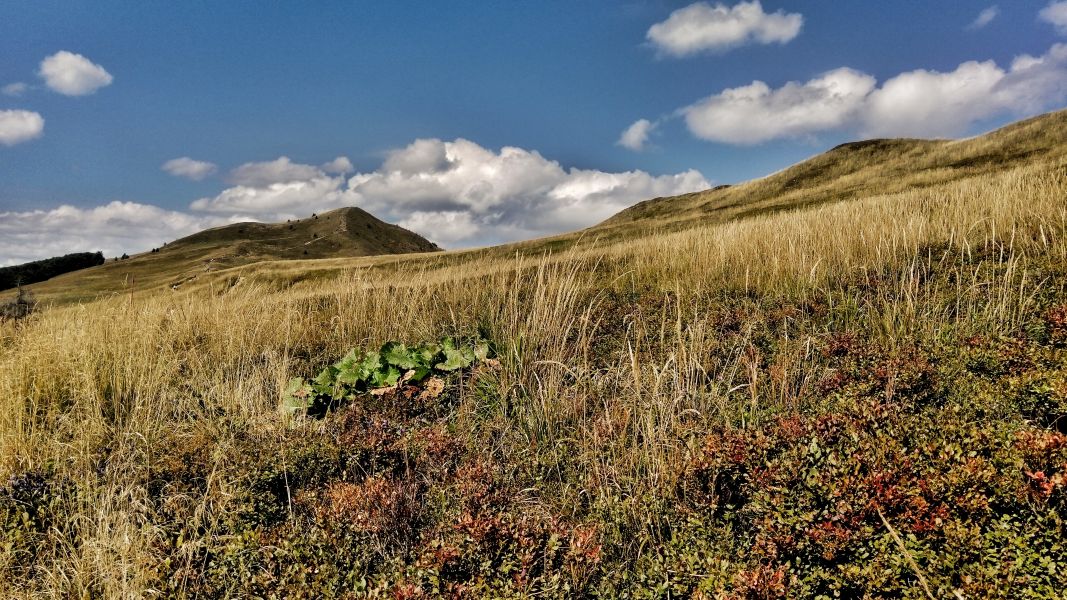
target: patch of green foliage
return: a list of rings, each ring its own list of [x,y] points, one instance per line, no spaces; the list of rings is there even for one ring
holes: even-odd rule
[[[73,271],[104,264],[105,260],[101,252],[84,252],[69,254],[7,267],[0,267],[0,290],[13,288],[20,284],[28,285],[46,280],[59,275]]]
[[[444,338],[438,343],[426,343],[409,349],[403,342],[389,341],[376,350],[359,351],[354,349],[334,364],[326,367],[314,379],[293,378],[287,386],[283,398],[283,407],[292,414],[319,415],[373,389],[393,387],[401,383],[421,383],[434,374],[445,374],[469,367],[488,358],[490,354],[490,346],[483,340],[475,340],[469,343],[458,343],[451,338]]]

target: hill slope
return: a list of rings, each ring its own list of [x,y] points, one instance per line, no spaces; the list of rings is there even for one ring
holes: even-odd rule
[[[169,255],[194,250],[228,266],[262,260],[329,258],[436,251],[440,248],[418,235],[398,226],[383,222],[360,208],[348,207],[290,222],[276,224],[251,222],[234,224],[202,231],[169,244],[156,254]]]
[[[1067,158],[1067,109],[1027,119],[977,137],[961,140],[881,139],[847,143],[761,179],[678,196],[645,200],[586,230],[488,248],[445,253],[443,262],[436,253],[434,264],[442,266],[481,259],[564,251],[584,239],[599,239],[602,244],[766,214],[950,184],[1025,166],[1032,168],[1058,168]],[[322,277],[356,266],[372,266],[381,259],[315,261],[309,264],[292,259],[346,259],[431,251],[439,248],[401,228],[383,223],[360,209],[342,209],[293,223],[272,225],[243,223],[205,231],[167,245],[160,251],[54,279],[32,287],[40,299],[61,302],[84,299],[116,291],[190,282],[209,283],[231,275],[203,276],[227,268],[248,265],[232,276],[270,271],[280,279],[304,279],[312,272]]]
[[[734,186],[719,186],[710,190],[673,197],[651,199],[627,208],[593,229],[600,230],[629,225],[682,225],[687,221],[726,221],[762,213],[806,207],[824,203],[937,185],[1044,161],[1054,162],[1067,156],[1067,111],[1059,111],[1012,124],[984,135],[962,140],[880,139],[847,143],[769,176]]]
[[[142,289],[166,284],[176,288],[208,272],[262,261],[359,257],[439,251],[439,247],[418,235],[398,226],[383,222],[361,208],[349,207],[286,223],[239,223],[206,230],[172,242],[154,251],[142,253],[123,260],[112,260],[101,266],[57,277],[31,287],[41,300],[85,298],[132,288]]]

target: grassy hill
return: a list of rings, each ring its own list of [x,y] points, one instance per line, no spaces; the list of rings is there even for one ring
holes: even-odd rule
[[[262,262],[203,272],[195,281],[50,308],[0,331],[0,589],[5,597],[778,598],[1061,598],[1067,584],[1067,139],[1062,111],[965,141],[881,141],[846,145],[758,181],[640,205],[585,232],[477,251]]]
[[[964,140],[869,140],[844,144],[770,176],[736,185],[721,185],[706,191],[640,202],[598,225],[582,231],[488,248],[435,254],[431,257],[398,255],[440,250],[437,246],[404,229],[380,221],[359,208],[346,208],[286,224],[241,223],[205,231],[169,244],[156,253],[144,253],[123,261],[57,278],[31,288],[43,302],[65,303],[82,301],[106,294],[154,289],[230,285],[248,271],[284,286],[293,281],[319,280],[374,265],[415,262],[436,267],[518,254],[532,256],[567,250],[582,241],[600,240],[603,245],[770,213],[808,208],[826,204],[941,185],[1028,165],[1055,165],[1067,158],[1067,111],[1059,111],[1015,123],[984,135]]]
[[[266,261],[323,259],[433,252],[441,249],[418,235],[395,225],[385,223],[359,208],[351,207],[338,209],[314,216],[285,223],[238,223],[206,230],[169,243],[155,251],[141,253],[119,261],[112,260],[103,265],[54,278],[30,288],[41,301],[81,301],[102,295],[128,291],[167,287],[177,289],[210,273],[238,266]]]
[[[717,187],[711,190],[676,197],[649,199],[621,212],[596,229],[619,227],[681,225],[696,220],[704,222],[737,219],[768,212],[809,207],[826,203],[946,184],[993,172],[1008,170],[1027,164],[1055,163],[1067,157],[1067,111],[1059,111],[1012,124],[982,136],[961,140],[878,139],[843,144],[831,150],[769,176],[738,185]]]

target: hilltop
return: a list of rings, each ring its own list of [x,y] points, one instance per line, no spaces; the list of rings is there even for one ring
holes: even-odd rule
[[[675,228],[697,221],[704,223],[734,220],[764,213],[810,207],[821,204],[944,184],[995,172],[1009,170],[1024,164],[1053,163],[1067,156],[1067,111],[1058,111],[1018,122],[977,137],[960,140],[877,139],[846,143],[769,176],[737,185],[722,185],[709,190],[677,196],[646,200],[622,211],[591,230],[605,232],[614,228],[665,226]]]
[[[284,261],[433,252],[441,250],[437,245],[406,229],[380,220],[362,209],[347,207],[283,223],[244,222],[208,229],[166,244],[160,248],[119,260],[111,259],[104,265],[60,276],[31,287],[40,299],[83,299],[133,288],[142,289],[165,285],[176,289],[207,274],[238,266],[267,261]]]

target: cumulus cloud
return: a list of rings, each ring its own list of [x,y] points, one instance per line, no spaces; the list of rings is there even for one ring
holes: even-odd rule
[[[189,157],[181,157],[166,161],[161,168],[168,173],[174,176],[183,177],[196,181],[200,181],[217,171],[217,167],[214,163],[203,161],[195,160]]]
[[[224,224],[228,219],[212,216],[197,216],[137,203],[115,201],[108,204],[91,208],[81,208],[65,205],[49,210],[37,210],[21,212],[0,212],[0,264],[15,264],[73,252],[102,251],[107,256],[116,256],[126,252],[142,251],[213,226]]]
[[[254,219],[278,220],[303,216],[312,212],[337,208],[345,205],[340,197],[340,190],[344,179],[340,177],[331,177],[319,172],[309,179],[270,183],[262,186],[246,185],[239,185],[225,189],[216,196],[201,198],[191,204],[192,210],[216,213],[231,213],[244,215]]]
[[[1059,106],[1067,99],[1067,44],[1056,44],[1041,56],[1020,55],[1005,69],[992,61],[963,63],[951,72],[919,70],[899,74],[878,85],[875,77],[847,68],[834,70],[806,82],[789,82],[775,89],[761,81],[720,92],[679,110],[690,132],[701,139],[732,144],[756,144],[776,139],[803,137],[830,130],[848,130],[871,136],[951,136],[963,133],[975,123],[1001,115],[1025,116]]]
[[[0,110],[0,144],[7,146],[12,146],[38,137],[43,133],[44,119],[39,113],[23,110]]]
[[[701,139],[736,144],[755,144],[782,137],[796,137],[830,129],[839,128],[852,121],[861,110],[867,97],[875,87],[876,81],[873,77],[847,68],[832,71],[805,83],[791,82],[777,89],[772,89],[763,81],[756,81],[749,85],[725,90],[680,110],[690,131]]]
[[[786,13],[780,10],[770,14],[766,13],[758,0],[743,2],[731,7],[718,3],[713,6],[706,2],[698,2],[672,12],[665,21],[652,25],[646,33],[646,39],[661,53],[677,57],[682,57],[704,52],[722,52],[740,46],[755,43],[761,44],[786,43],[798,36],[803,24],[803,15],[796,13]]]
[[[652,131],[656,128],[657,124],[653,123],[647,119],[640,119],[629,126],[621,135],[616,144],[634,151],[640,151],[644,149],[647,142]]]
[[[998,6],[994,5],[982,10],[972,22],[968,25],[967,29],[972,31],[982,29],[988,25],[999,16],[1000,10]]]
[[[458,213],[452,225],[462,225],[463,235],[441,243],[501,242],[576,229],[594,224],[642,199],[705,189],[710,184],[696,171],[656,177],[641,171],[610,173],[592,170],[565,169],[557,162],[545,158],[537,152],[514,147],[505,147],[496,152],[464,139],[449,141],[421,140],[391,154],[381,170],[356,175],[349,180],[346,195],[354,204],[367,207],[372,212],[400,217],[414,227],[418,226],[413,220]],[[429,226],[419,232],[434,238],[433,220],[428,220]]]
[[[1067,0],[1063,0],[1056,2],[1052,2],[1039,12],[1039,18],[1044,21],[1053,25],[1059,33],[1067,35]]]
[[[92,62],[85,56],[67,51],[61,51],[45,58],[41,63],[38,74],[49,88],[58,93],[70,96],[79,96],[91,94],[103,87],[110,85],[114,78],[101,66]]]
[[[468,140],[419,139],[389,153],[379,169],[348,176],[341,172],[351,168],[339,159],[317,167],[294,162],[287,158],[243,165],[230,174],[236,183],[215,195],[194,200],[186,213],[133,202],[114,202],[93,208],[61,207],[48,211],[0,212],[0,264],[10,264],[78,251],[103,250],[106,255],[139,252],[209,227],[240,221],[278,222],[345,206],[359,206],[387,222],[397,223],[447,247],[467,247],[512,241],[574,230],[594,224],[639,201],[654,197],[680,194],[710,188],[710,183],[696,170],[657,176],[638,170],[615,173],[582,169],[568,169],[534,151],[511,146],[492,151]]]
[[[861,131],[868,135],[921,136],[949,136],[963,133],[971,124],[1002,114],[1024,115],[1037,113],[1067,101],[1067,44],[1057,44],[1041,57],[1018,56],[1006,70],[991,61],[964,63],[951,72],[919,70],[901,74],[885,82],[868,100]]]
[[[493,151],[463,138],[451,141],[420,139],[390,153],[379,169],[346,177],[285,160],[285,165],[299,167],[303,177],[241,178],[242,182],[212,197],[197,199],[190,207],[197,211],[219,214],[239,214],[267,220],[278,220],[344,206],[359,206],[388,221],[399,223],[441,244],[464,246],[502,242],[567,231],[591,225],[640,200],[706,189],[710,185],[697,170],[657,177],[641,171],[614,173],[566,168],[534,151],[509,146]]]
[[[21,82],[14,82],[0,87],[0,92],[7,96],[16,97],[20,96],[28,90],[28,84]]]
[[[354,170],[352,163],[346,156],[339,156],[333,160],[323,164],[320,168],[326,173],[343,174],[350,172]]]
[[[307,180],[322,172],[316,166],[294,163],[286,155],[272,161],[244,163],[230,172],[228,182],[241,186],[267,186],[272,184]]]
[[[436,173],[448,169],[451,165],[446,145],[438,139],[418,139],[405,148],[390,151],[382,169],[383,171],[405,174]]]
[[[408,216],[398,223],[401,227],[419,233],[437,243],[448,246],[474,237],[480,232],[481,227],[471,213],[455,211],[418,211]]]

